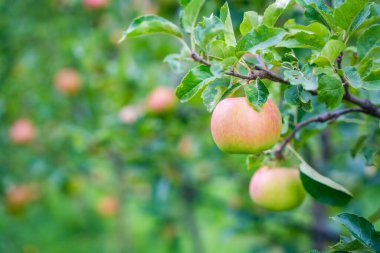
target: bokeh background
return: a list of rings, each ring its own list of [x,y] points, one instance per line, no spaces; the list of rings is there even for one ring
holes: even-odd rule
[[[246,155],[225,155],[216,148],[209,131],[209,115],[199,98],[188,104],[176,103],[174,109],[160,114],[145,111],[147,97],[158,86],[175,88],[184,74],[175,74],[168,65],[162,62],[166,55],[177,52],[181,47],[176,40],[164,35],[132,39],[118,45],[121,35],[133,18],[141,14],[154,13],[178,23],[179,5],[176,0],[109,0],[107,6],[98,9],[86,7],[81,0],[0,0],[0,252],[13,253],[92,253],[96,252],[119,253],[154,253],[303,252],[313,248],[325,248],[337,241],[341,228],[327,218],[344,210],[368,217],[380,204],[379,174],[374,167],[366,167],[364,157],[350,158],[348,150],[352,145],[351,133],[359,131],[355,123],[339,124],[302,144],[305,156],[318,169],[344,184],[355,193],[356,199],[346,208],[331,208],[315,203],[309,196],[300,208],[290,212],[274,213],[255,206],[248,196],[248,184],[252,173],[245,165]],[[55,85],[57,73],[68,68],[75,70],[81,81],[80,89],[74,94],[62,93]],[[26,119],[35,127],[35,138],[28,143],[16,144],[10,137],[11,126],[19,119]],[[240,24],[244,10],[257,10],[260,14],[270,1],[235,0],[229,2],[235,24]],[[217,12],[223,1],[208,0],[202,12],[205,16]],[[121,112],[125,106],[130,106],[126,117]],[[295,16],[300,14],[294,9]]]

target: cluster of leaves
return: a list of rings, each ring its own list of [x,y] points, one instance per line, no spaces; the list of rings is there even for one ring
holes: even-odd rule
[[[349,231],[353,238],[344,236],[341,236],[340,242],[335,245],[331,247],[333,252],[339,253],[352,252],[373,252],[375,253],[380,252],[380,232],[375,230],[374,226],[366,219],[357,215],[348,213],[343,213],[331,218],[335,221],[339,223],[345,227]],[[321,253],[317,250],[313,250],[308,253]]]

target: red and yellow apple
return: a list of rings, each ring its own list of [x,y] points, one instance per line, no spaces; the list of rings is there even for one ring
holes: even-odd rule
[[[33,124],[29,119],[25,118],[20,118],[12,124],[9,133],[11,141],[16,144],[26,144],[32,142],[35,138],[36,133],[35,128]]]
[[[108,4],[108,0],[83,0],[83,4],[86,8],[91,9],[100,9],[106,7]]]
[[[80,76],[76,70],[69,68],[64,68],[57,73],[54,78],[54,84],[57,90],[63,94],[75,94],[80,88],[82,82]]]
[[[175,105],[177,100],[175,94],[174,90],[168,87],[160,86],[155,89],[149,94],[147,98],[146,103],[147,110],[153,113],[161,113],[169,111],[174,108]]]
[[[270,99],[264,104],[260,111],[255,111],[245,97],[233,97],[231,98],[227,98],[218,103],[211,117],[211,132],[216,145],[223,151],[227,153],[252,154],[260,152],[271,148],[279,139],[281,133],[282,121],[280,112],[276,104]]]
[[[119,199],[114,196],[103,196],[99,201],[97,205],[97,209],[98,213],[102,216],[108,217],[113,216],[119,211]]]
[[[302,204],[306,194],[299,176],[299,171],[296,169],[277,167],[272,168],[265,166],[255,172],[251,179],[249,187],[249,192],[252,199],[256,204],[267,209],[275,211],[284,211],[296,208]]]

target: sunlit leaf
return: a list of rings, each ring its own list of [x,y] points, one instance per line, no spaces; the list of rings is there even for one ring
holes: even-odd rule
[[[159,33],[164,33],[172,35],[181,38],[182,34],[180,30],[176,25],[165,19],[161,17],[153,15],[148,15],[146,16],[141,16],[133,20],[126,31],[124,33],[121,41],[127,38],[136,37],[150,34]]]

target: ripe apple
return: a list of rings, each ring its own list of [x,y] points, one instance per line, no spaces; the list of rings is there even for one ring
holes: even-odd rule
[[[250,195],[253,201],[258,205],[273,211],[283,211],[295,208],[302,204],[305,197],[305,192],[300,179],[298,170],[294,169],[277,167],[275,168],[271,168],[264,166],[255,172],[250,181],[249,190]]]
[[[82,82],[80,77],[77,71],[73,69],[69,68],[64,68],[57,73],[54,78],[54,84],[57,90],[63,94],[75,94],[80,88]]]
[[[91,9],[100,9],[107,6],[108,4],[108,0],[83,0],[83,3],[86,8]]]
[[[103,196],[99,201],[97,205],[97,210],[100,215],[107,217],[113,216],[118,212],[119,208],[119,199],[114,196]]]
[[[146,103],[146,106],[148,110],[149,111],[157,114],[169,111],[174,108],[174,107],[176,103],[176,97],[173,89],[172,89],[168,87],[160,86],[155,89],[148,95]]]
[[[216,145],[223,151],[227,153],[254,154],[269,149],[278,141],[281,132],[282,122],[280,111],[274,102],[269,99],[264,105],[259,112],[254,110],[245,97],[233,97],[231,98],[227,98],[218,103],[211,117],[211,132]]]
[[[32,122],[28,119],[24,118],[20,118],[12,124],[9,133],[11,141],[16,144],[26,144],[32,142],[35,138],[36,133],[35,128]]]

